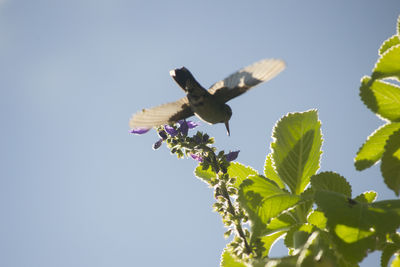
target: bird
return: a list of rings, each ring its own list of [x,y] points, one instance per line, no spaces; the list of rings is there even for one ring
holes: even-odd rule
[[[170,75],[184,92],[186,95],[178,100],[148,109],[143,109],[132,116],[129,122],[130,129],[146,128],[147,129],[169,124],[170,125],[195,115],[203,121],[209,124],[224,123],[229,137],[230,134],[229,121],[232,115],[232,109],[226,102],[246,92],[253,87],[263,82],[265,82],[273,78],[286,68],[286,64],[282,59],[271,59],[263,59],[239,70],[222,80],[215,83],[207,90],[197,81],[189,70],[185,67],[174,69],[170,71]]]

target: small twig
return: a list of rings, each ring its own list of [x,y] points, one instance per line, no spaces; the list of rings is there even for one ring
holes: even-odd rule
[[[221,192],[223,197],[227,200],[228,204],[228,209],[230,213],[234,216],[236,221],[235,224],[236,230],[238,234],[241,238],[243,240],[247,255],[248,254],[250,254],[252,250],[251,249],[248,243],[242,227],[240,223],[241,222],[236,219],[237,218],[235,209],[230,199],[229,193],[227,191],[226,184],[227,183],[223,182],[221,184]]]

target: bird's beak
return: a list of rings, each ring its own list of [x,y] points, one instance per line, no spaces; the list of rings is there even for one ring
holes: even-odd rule
[[[229,124],[229,120],[227,120],[226,122],[225,120],[225,124],[227,131],[227,135],[230,136]]]

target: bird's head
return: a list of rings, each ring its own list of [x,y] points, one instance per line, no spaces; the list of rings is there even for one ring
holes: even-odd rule
[[[226,127],[228,136],[230,136],[229,121],[232,115],[232,110],[229,105],[225,104],[224,105],[224,121],[223,121]]]

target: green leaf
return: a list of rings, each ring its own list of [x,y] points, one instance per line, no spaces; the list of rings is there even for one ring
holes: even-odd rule
[[[311,185],[314,190],[323,190],[335,192],[343,194],[346,196],[351,197],[351,185],[347,182],[345,178],[338,174],[333,172],[322,172],[311,177]]]
[[[264,251],[262,255],[262,257],[267,257],[269,254],[270,250],[272,246],[277,240],[278,239],[286,232],[282,231],[281,232],[277,232],[273,234],[268,235],[261,237],[261,241],[263,242],[263,246],[265,250]]]
[[[395,45],[397,46],[393,46],[386,51],[377,62],[374,69],[373,68],[372,78],[375,79],[393,78],[399,81],[400,81],[400,45]]]
[[[261,257],[265,257],[269,256],[269,252],[271,247],[277,239],[286,233],[292,226],[298,224],[294,216],[290,214],[292,211],[288,211],[281,214],[277,217],[272,218],[268,224],[267,229],[265,235],[261,237],[261,241],[263,242],[263,246],[264,250]],[[252,236],[250,243],[254,243],[257,237]]]
[[[360,92],[360,96],[365,105],[373,112],[381,117],[391,121],[395,122],[400,120],[400,87],[394,84],[378,80],[374,80],[367,76],[364,76],[361,81]]]
[[[305,222],[307,221],[307,217],[312,210],[312,206],[314,205],[314,193],[310,186],[300,195],[302,201],[296,206],[296,211],[294,212],[296,215],[296,219],[297,217],[300,222]]]
[[[221,261],[220,266],[223,267],[246,267],[246,264],[243,263],[237,260],[228,250],[228,249],[225,248],[222,255],[221,256]]]
[[[319,228],[320,229],[325,229],[326,227],[327,219],[324,214],[323,212],[319,211],[313,211],[308,217],[308,222],[313,225]]]
[[[398,35],[393,35],[393,36],[386,40],[381,46],[379,50],[379,55],[380,55],[384,54],[387,50],[396,45],[400,44],[400,40]]]
[[[295,266],[308,267],[334,266],[347,267],[351,266],[335,253],[335,252],[332,248],[331,242],[325,231],[314,230],[312,226],[308,225],[302,225],[298,230],[295,228],[290,231],[287,236],[285,243],[292,244],[288,247],[293,247],[296,249],[291,249],[291,253],[290,255],[299,257],[298,258]]]
[[[309,236],[313,231],[313,229],[312,225],[308,224],[304,224],[302,225],[296,225],[294,226],[288,231],[284,241],[284,244],[289,248],[298,248],[303,245],[307,240]]]
[[[392,256],[397,252],[399,252],[400,248],[397,244],[389,243],[384,247],[384,248],[382,252],[381,259],[381,267],[387,267]]]
[[[267,228],[267,234],[284,231],[284,232],[289,230],[293,225],[297,224],[297,222],[294,216],[290,213],[292,211],[288,211],[281,214],[277,217],[272,218],[270,222],[268,223]]]
[[[297,267],[297,261],[298,257],[296,256],[285,256],[287,257],[275,258],[266,258],[262,259],[257,262],[252,264],[253,267]],[[306,266],[309,267],[315,267],[313,266]],[[303,267],[305,266],[300,266]]]
[[[377,196],[377,193],[374,191],[367,191],[354,198],[354,200],[359,202],[366,203],[371,203],[375,201]]]
[[[386,235],[390,233],[394,233],[400,225],[400,200],[395,200],[375,202],[370,204],[358,202],[351,199],[342,194],[328,191],[316,191],[315,194],[316,203],[320,209],[325,215],[327,219],[327,226],[337,249],[345,259],[353,263],[359,262],[366,256],[367,252],[376,250],[379,246],[378,240],[384,240]]]
[[[271,143],[272,152],[273,158],[277,172],[282,180],[286,183],[292,192],[299,195],[305,188],[309,182],[310,177],[319,169],[319,162],[321,153],[322,137],[320,126],[316,109],[301,113],[290,113],[281,119],[274,128],[273,135],[275,142]]]
[[[249,166],[246,166],[238,162],[231,162],[228,168],[228,173],[229,177],[236,178],[236,181],[234,185],[232,185],[238,189],[243,180],[245,180],[248,176],[253,175],[258,175],[258,172]]]
[[[400,39],[400,17],[399,15],[397,22],[397,34],[399,37]]]
[[[399,267],[400,265],[400,256],[398,253],[395,258],[393,260],[391,264],[391,267]]]
[[[357,170],[363,170],[370,167],[374,164],[379,160],[380,160],[384,152],[384,148],[389,137],[394,132],[400,129],[400,123],[389,123],[384,125],[379,128],[367,138],[367,141],[363,144],[359,150],[355,159],[355,166]]]
[[[399,196],[400,190],[400,129],[391,135],[388,140],[385,147],[385,151],[382,157],[381,172],[385,182],[390,189],[394,191],[397,196]]]
[[[267,229],[266,226],[270,220],[283,212],[296,205],[300,199],[300,197],[296,195],[290,194],[286,191],[281,189],[273,182],[260,175],[254,175],[256,176],[251,176],[247,179],[243,181],[239,189],[239,196],[238,201],[246,211],[252,224],[252,228],[253,234],[252,238],[260,236],[267,233]]]
[[[269,154],[268,154],[265,161],[264,170],[264,175],[269,179],[277,183],[278,186],[283,189],[285,188],[285,185],[277,173],[273,164],[272,155],[272,153],[271,153]]]
[[[209,169],[203,170],[201,164],[199,164],[196,168],[194,172],[195,176],[208,184],[210,184],[211,179],[216,179],[216,174],[212,169],[210,165],[208,168]]]

